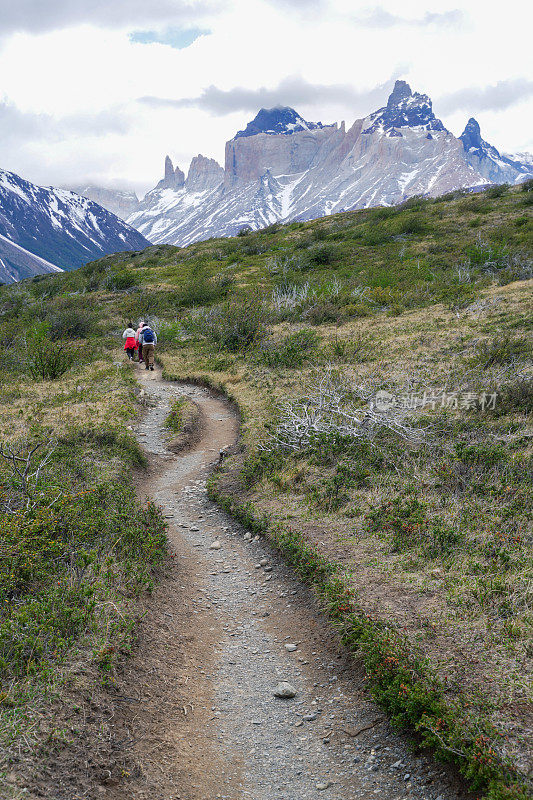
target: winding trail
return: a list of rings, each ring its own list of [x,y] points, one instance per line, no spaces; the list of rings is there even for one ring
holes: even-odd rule
[[[414,757],[405,738],[392,731],[382,713],[365,692],[362,668],[343,650],[330,624],[318,611],[312,597],[264,540],[254,539],[206,498],[205,481],[223,448],[237,441],[238,421],[226,403],[200,387],[162,382],[159,372],[139,371],[139,378],[151,405],[136,433],[151,461],[150,477],[139,489],[162,506],[170,524],[169,537],[176,554],[174,565],[150,597],[140,629],[138,645],[126,665],[120,688],[124,702],[117,703],[113,734],[133,765],[124,782],[101,791],[112,800],[297,800],[311,798],[404,800],[453,800],[466,796],[450,775],[424,755]],[[167,450],[162,428],[172,400],[185,394],[202,409],[203,434],[191,451],[176,456]],[[274,686],[284,679],[298,689],[295,699],[283,700],[273,697]]]

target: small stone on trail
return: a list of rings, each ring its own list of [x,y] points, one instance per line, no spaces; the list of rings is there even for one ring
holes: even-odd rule
[[[259,564],[262,568],[263,567],[267,565],[268,565],[268,559],[266,558],[264,558],[260,560]]]
[[[276,687],[273,692],[274,696],[279,698],[288,699],[292,698],[296,696],[296,690],[289,682],[281,681]]]
[[[200,530],[199,527],[195,526],[190,526],[190,531],[194,532],[198,532]]]
[[[219,541],[217,540],[210,545],[210,549],[213,550],[219,550],[221,549],[221,545]]]
[[[293,652],[297,650],[297,645],[293,644],[285,644],[285,649],[289,652]]]
[[[244,540],[247,541],[251,541],[252,537],[252,536],[250,532],[246,532],[244,535]]]
[[[316,789],[319,790],[325,790],[329,788],[330,784],[329,782],[324,782],[322,783],[317,783],[316,785]]]

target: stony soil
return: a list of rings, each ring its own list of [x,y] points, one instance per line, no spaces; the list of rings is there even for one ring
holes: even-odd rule
[[[304,800],[321,797],[330,800],[362,800],[379,796],[383,800],[454,800],[469,797],[453,774],[435,764],[427,754],[414,754],[410,741],[392,730],[365,690],[362,667],[345,651],[311,596],[264,540],[252,537],[208,500],[204,482],[223,448],[235,442],[238,434],[238,420],[226,403],[202,388],[162,382],[158,372],[148,373],[138,372],[149,407],[137,434],[151,461],[150,479],[138,488],[162,506],[168,518],[170,542],[175,553],[173,567],[150,598],[133,657],[127,663],[120,684],[121,697],[111,721],[113,762],[129,763],[120,780],[103,780],[95,795],[117,800]],[[172,400],[184,395],[200,406],[203,434],[190,450],[177,456],[167,450],[163,425]],[[280,681],[288,681],[296,691],[295,698],[278,699],[273,692]]]

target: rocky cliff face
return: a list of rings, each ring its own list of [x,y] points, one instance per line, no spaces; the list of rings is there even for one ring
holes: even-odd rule
[[[157,185],[156,189],[169,189],[178,190],[183,187],[185,180],[185,176],[182,170],[178,167],[174,168],[171,158],[167,155],[165,159],[164,172],[164,177]]]
[[[148,195],[128,221],[153,241],[184,245],[208,237],[235,235],[245,224],[255,229],[276,221],[305,220],[345,210],[378,205],[391,205],[417,194],[436,196],[458,188],[479,186],[491,182],[515,182],[533,174],[533,165],[501,155],[482,139],[475,120],[471,120],[462,138],[456,138],[433,113],[431,99],[426,95],[415,92],[403,81],[397,81],[386,105],[346,129],[344,123],[328,125],[307,122],[291,108],[262,109],[256,117],[226,145],[225,168],[201,156],[194,158],[185,185],[173,189],[171,173]]]
[[[190,192],[203,192],[211,190],[217,187],[224,180],[224,170],[216,161],[200,154],[192,159],[189,169],[186,182],[186,189]]]
[[[505,182],[514,183],[518,180],[526,178],[532,174],[531,156],[522,162],[519,156],[514,157],[500,154],[498,150],[482,138],[479,124],[474,118],[470,118],[460,138],[464,149],[467,161],[485,178],[487,182],[501,183]]]

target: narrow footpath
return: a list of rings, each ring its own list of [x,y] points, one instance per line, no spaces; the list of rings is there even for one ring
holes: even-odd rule
[[[122,698],[113,721],[114,737],[132,765],[119,785],[101,789],[102,795],[113,800],[301,800],[316,798],[331,800],[382,799],[454,800],[466,796],[451,775],[425,755],[414,756],[408,740],[391,729],[382,712],[366,693],[362,668],[346,652],[310,594],[263,539],[254,538],[207,499],[206,480],[222,449],[236,441],[239,423],[227,403],[200,387],[162,382],[159,372],[139,371],[139,379],[150,407],[136,433],[150,460],[149,478],[139,488],[165,510],[174,557],[173,566],[149,598],[137,645],[121,680]],[[193,448],[178,456],[168,451],[163,426],[172,401],[184,395],[201,407],[202,435]],[[287,680],[296,690],[295,698],[281,699],[273,695],[277,684]]]

